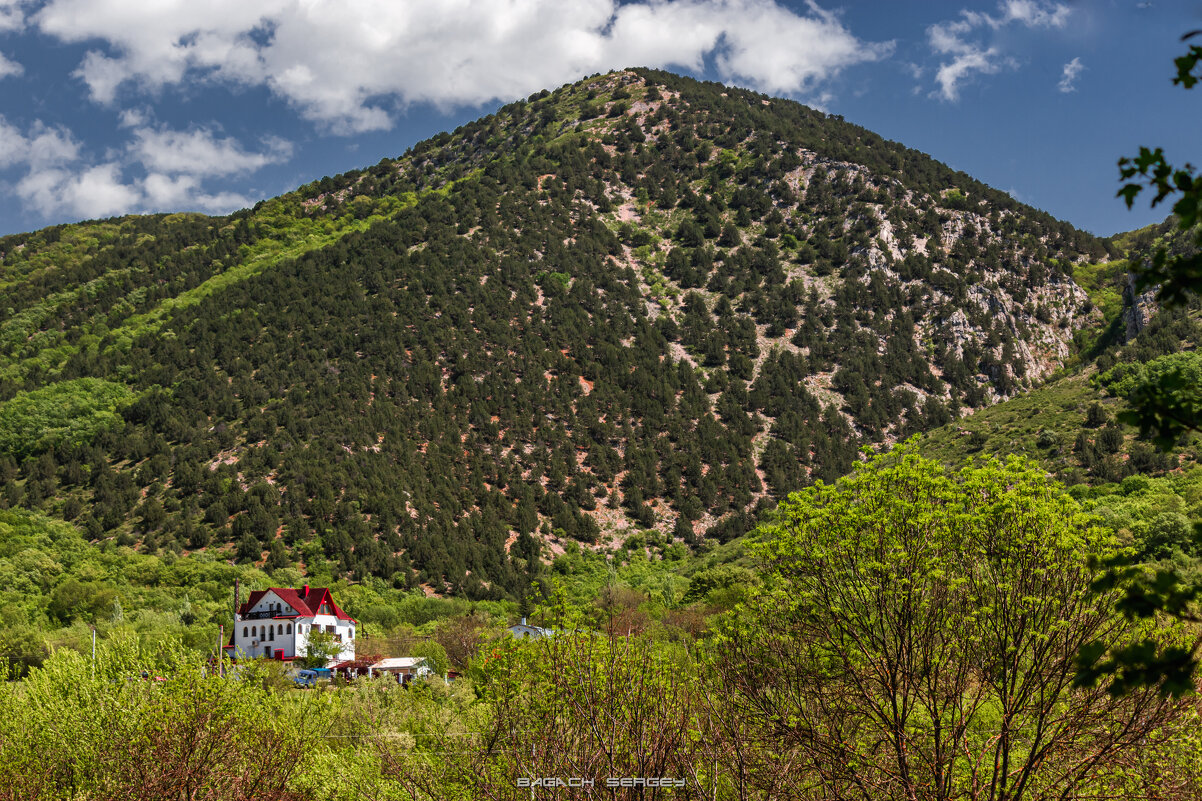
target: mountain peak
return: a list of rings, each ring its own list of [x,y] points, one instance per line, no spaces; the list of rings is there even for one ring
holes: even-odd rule
[[[1105,254],[1105,244],[919,153],[801,104],[642,68],[616,71],[532,96],[372,167],[317,181],[230,217],[160,215],[67,226],[0,240],[6,294],[0,315],[0,386],[15,441],[5,490],[12,503],[47,509],[77,522],[91,535],[156,549],[206,548],[276,568],[301,559],[311,571],[329,559],[333,572],[395,576],[396,583],[482,597],[516,597],[542,575],[541,559],[574,539],[599,547],[637,541],[668,554],[733,537],[751,526],[755,509],[818,479],[831,480],[850,469],[863,445],[891,442],[1024,390],[1067,361],[1076,331],[1100,318],[1070,276],[1072,265]],[[42,436],[50,407],[72,410]]]

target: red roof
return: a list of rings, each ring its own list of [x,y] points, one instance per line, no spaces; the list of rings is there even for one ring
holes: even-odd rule
[[[329,604],[332,613],[338,620],[356,621],[344,612],[333,600],[329,588],[311,588],[307,586],[302,589],[272,587],[265,590],[253,591],[247,601],[238,610],[240,615],[245,615],[269,592],[273,593],[283,601],[297,611],[299,617],[314,617],[323,604]]]

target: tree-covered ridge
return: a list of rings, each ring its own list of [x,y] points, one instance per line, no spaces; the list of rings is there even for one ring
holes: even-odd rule
[[[1074,330],[1100,317],[1069,276],[1075,265],[1108,256],[1106,245],[895,143],[797,104],[648,71],[626,71],[545,92],[365,170],[325,179],[225,219],[172,214],[71,226],[0,240],[6,282],[0,318],[0,420],[52,384],[69,393],[91,378],[129,389],[116,421],[47,443],[26,435],[0,457],[0,503],[44,510],[76,522],[90,537],[159,550],[230,549],[230,555],[277,569],[323,554],[352,576],[385,575],[400,585],[480,597],[520,599],[570,540],[593,543],[636,535],[662,549],[731,539],[753,526],[755,511],[796,488],[846,474],[862,447],[937,426],[1031,385],[1067,359]]]

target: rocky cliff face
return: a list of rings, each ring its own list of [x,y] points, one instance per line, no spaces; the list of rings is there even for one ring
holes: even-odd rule
[[[1155,289],[1151,289],[1141,293],[1136,292],[1136,276],[1129,273],[1123,295],[1124,305],[1123,316],[1125,327],[1125,341],[1129,342],[1135,339],[1148,325],[1157,309],[1155,301]]]

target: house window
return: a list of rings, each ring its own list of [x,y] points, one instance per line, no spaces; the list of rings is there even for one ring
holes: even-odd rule
[[[276,633],[282,634],[284,633],[284,629],[283,624],[278,624],[277,628],[278,632]]]
[[[268,627],[269,640],[274,641],[275,637],[275,633],[274,628],[270,627]]]
[[[293,626],[290,622],[287,627],[287,633],[292,635],[293,631]]]
[[[266,658],[271,658],[272,656],[272,649],[270,646],[266,646],[268,647],[265,647],[265,654]]]
[[[257,636],[257,626],[252,626],[251,629],[251,636],[253,637]]]
[[[243,638],[247,638],[248,636],[248,631],[247,627],[244,626],[243,631]]]

